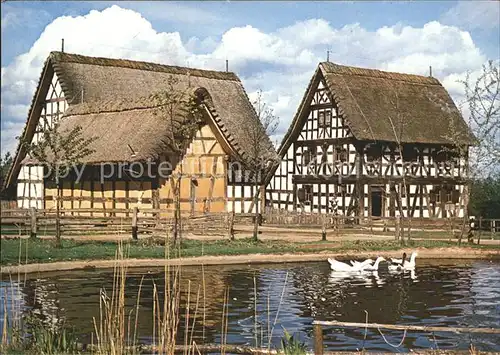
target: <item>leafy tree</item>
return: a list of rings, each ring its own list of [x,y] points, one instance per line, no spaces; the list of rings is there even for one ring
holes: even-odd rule
[[[82,128],[77,126],[70,130],[60,131],[60,122],[56,122],[49,128],[45,130],[40,138],[36,143],[25,141],[21,141],[27,150],[27,154],[47,169],[51,177],[54,179],[57,191],[56,202],[56,243],[57,247],[62,247],[60,225],[60,210],[62,186],[62,178],[68,175],[72,167],[80,164],[81,160],[95,151],[89,147],[96,138],[84,138],[82,134]]]
[[[11,152],[7,152],[4,157],[0,156],[0,189],[3,189],[5,180],[7,176],[8,172],[13,161],[13,159],[10,153]]]
[[[245,130],[251,146],[251,148],[248,152],[248,156],[243,165],[251,174],[253,181],[255,190],[253,204],[255,207],[253,238],[256,242],[258,239],[259,213],[259,203],[260,185],[263,181],[265,174],[271,166],[278,162],[278,158],[276,154],[270,152],[270,147],[268,143],[269,139],[268,137],[273,135],[276,131],[279,123],[279,119],[274,113],[273,109],[266,104],[263,99],[261,90],[259,90],[254,101],[252,102],[261,125],[246,125]]]
[[[496,219],[500,218],[500,173],[483,179],[476,179],[471,184],[469,211],[470,214],[477,217]]]
[[[179,166],[177,174],[171,176],[174,200],[174,220],[173,233],[174,243],[177,244],[181,242],[181,226],[180,189],[183,176],[183,166],[182,162],[185,152],[197,131],[203,123],[203,115],[200,106],[201,99],[197,97],[196,92],[191,87],[182,88],[179,78],[173,76],[169,76],[165,90],[155,93],[151,97],[157,108],[154,113],[166,121],[166,127],[167,131],[165,139],[164,146],[169,152],[170,157],[174,167]]]
[[[474,81],[472,73],[468,73],[465,80],[461,81],[464,87],[465,93],[465,100],[462,104],[462,110],[468,111],[468,122],[471,129],[478,140],[478,144],[472,149],[469,167],[472,178],[483,177],[493,174],[499,173],[500,159],[500,62],[490,61],[483,66],[481,71]]]

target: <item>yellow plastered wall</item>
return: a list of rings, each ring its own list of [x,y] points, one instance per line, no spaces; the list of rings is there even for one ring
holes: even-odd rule
[[[178,173],[182,171],[182,175],[180,191],[181,209],[181,213],[201,212],[205,211],[210,212],[222,212],[226,210],[226,191],[225,187],[226,175],[226,153],[209,125],[205,125],[198,132],[188,148],[182,161],[173,172],[172,176],[176,177]],[[159,195],[161,203],[160,208],[165,209],[174,210],[173,202],[174,198],[172,186],[172,178],[160,180],[160,186]],[[164,212],[163,216],[171,216],[172,212]]]
[[[84,216],[100,216],[109,215],[113,209],[123,209],[137,207],[140,209],[152,209],[152,185],[150,181],[136,181],[127,183],[123,181],[105,181],[102,183],[99,181],[83,181],[79,183],[72,183],[69,181],[64,181],[62,187],[63,202],[61,204],[61,209],[92,209],[96,211],[92,212],[76,212],[73,214]],[[52,209],[56,207],[54,198],[57,194],[57,189],[51,186],[45,188],[45,208]],[[127,197],[137,199],[137,201],[129,201],[127,204]],[[125,216],[125,213],[115,213],[116,216]]]

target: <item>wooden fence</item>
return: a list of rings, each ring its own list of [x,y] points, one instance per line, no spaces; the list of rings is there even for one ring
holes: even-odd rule
[[[348,328],[356,328],[360,330],[367,331],[367,329],[377,329],[385,340],[385,338],[380,329],[397,330],[404,331],[403,340],[409,331],[428,333],[443,333],[450,332],[460,334],[500,334],[500,328],[483,328],[461,327],[446,327],[417,325],[398,325],[390,324],[368,323],[341,322],[337,321],[313,321],[314,335],[314,355],[324,355],[324,351],[323,334],[324,336],[323,326],[332,327],[337,329]],[[395,348],[399,348],[404,343],[402,340],[398,346],[390,345]]]
[[[341,233],[379,233],[400,235],[400,231],[407,232],[427,231],[432,232],[445,231],[447,235],[458,234],[462,231],[468,231],[469,227],[462,218],[455,219],[415,218],[411,219],[391,217],[381,218],[368,218],[337,216],[315,213],[303,213],[267,210],[260,218],[260,222],[267,226],[285,230],[300,229],[304,231],[321,229],[323,238],[329,233],[336,233],[339,237]],[[166,216],[165,210],[155,209],[62,209],[60,217],[61,232],[65,235],[77,235],[94,234],[131,235],[135,237],[139,234],[150,235],[171,231],[174,224],[174,218]],[[56,210],[18,209],[1,209],[1,235],[15,235],[50,236],[55,234]],[[200,213],[182,217],[180,225],[182,231],[195,234],[228,236],[233,234],[235,224],[239,226],[253,224],[254,214],[210,213]],[[481,219],[476,221],[479,237],[486,238],[500,232],[500,220]]]
[[[64,209],[60,215],[60,223],[62,235],[109,234],[116,235],[125,234],[130,235],[163,233],[167,231],[171,231],[174,224],[174,218],[162,216],[164,210],[154,209],[135,209],[107,209],[106,211],[93,209],[80,209],[76,210]],[[33,208],[29,209],[1,209],[1,235],[13,235],[50,236],[55,234],[56,214],[54,210],[39,210]],[[229,224],[236,222],[242,224],[251,222],[250,215],[242,215],[235,218],[229,213],[206,213],[183,216],[180,221],[181,231],[197,233],[205,235],[225,235],[230,228]]]

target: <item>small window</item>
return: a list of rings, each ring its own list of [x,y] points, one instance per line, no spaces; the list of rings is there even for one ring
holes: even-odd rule
[[[318,126],[321,127],[325,127],[325,112],[323,111],[319,111],[318,116]]]
[[[332,114],[330,110],[325,110],[327,111],[320,111],[318,114],[318,126],[321,128],[326,128],[331,126],[332,118]]]
[[[402,198],[406,198],[408,196],[409,192],[409,185],[402,184],[401,183],[399,187],[400,197]]]
[[[303,187],[298,189],[297,194],[297,195],[299,202],[304,203],[312,202],[312,192],[313,190],[312,185],[303,185]]]
[[[302,152],[302,163],[305,165],[309,164],[309,163],[311,159],[310,153],[308,149],[304,149]]]
[[[439,186],[434,186],[432,190],[430,192],[430,201],[431,203],[440,204],[442,200],[441,195],[441,187]]]
[[[332,112],[329,110],[328,109],[325,113],[325,125],[326,127],[330,127],[331,126],[332,118]]]
[[[304,185],[305,195],[305,201],[308,202],[312,202],[313,193],[313,189],[312,185]]]
[[[342,147],[336,147],[335,150],[335,161],[339,161],[343,162],[347,161],[347,149],[346,149]]]
[[[302,159],[303,165],[308,165],[314,160],[316,156],[316,152],[314,148],[307,148],[303,150],[302,155]]]

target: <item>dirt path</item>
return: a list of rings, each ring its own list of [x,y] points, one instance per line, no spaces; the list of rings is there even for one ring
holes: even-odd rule
[[[207,256],[170,259],[128,259],[119,261],[111,260],[72,261],[30,264],[14,266],[2,266],[0,274],[36,273],[52,271],[80,270],[85,269],[100,269],[113,268],[116,264],[130,267],[157,267],[167,265],[225,265],[244,264],[300,262],[325,260],[330,257],[352,258],[356,259],[376,256],[393,257],[400,257],[405,250],[401,250],[378,252],[353,251],[338,253],[326,251],[318,253],[300,253],[235,255],[229,256]],[[418,253],[418,258],[431,259],[475,259],[500,258],[500,250],[490,250],[453,247],[455,248],[434,248],[430,249],[420,248],[415,249]]]

